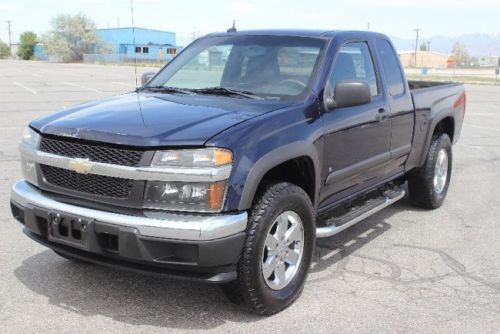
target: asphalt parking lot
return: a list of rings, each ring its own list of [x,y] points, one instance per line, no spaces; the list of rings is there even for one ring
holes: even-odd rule
[[[320,240],[309,278],[302,296],[292,307],[277,315],[267,318],[247,314],[244,308],[229,303],[216,286],[176,281],[70,262],[28,239],[11,217],[9,205],[10,186],[21,177],[17,147],[23,128],[30,120],[74,104],[132,90],[135,84],[133,67],[43,63],[0,60],[0,332],[11,333],[56,332],[190,332],[206,330],[216,332],[274,332],[383,333],[406,332],[439,333],[500,333],[500,86],[468,86],[468,105],[462,136],[454,151],[453,177],[447,200],[441,210],[425,211],[413,208],[406,199],[390,207],[332,238]],[[150,68],[138,68],[139,75]]]

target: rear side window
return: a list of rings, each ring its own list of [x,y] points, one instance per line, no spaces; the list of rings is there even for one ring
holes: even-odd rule
[[[329,81],[333,92],[337,83],[341,81],[351,80],[364,81],[370,86],[371,96],[377,96],[379,92],[373,61],[367,44],[364,42],[357,42],[353,43],[349,43],[341,47],[335,61],[331,76]]]
[[[399,62],[393,49],[390,43],[386,40],[379,39],[376,43],[377,45],[377,51],[381,60],[385,75],[389,93],[392,96],[399,95],[403,93],[405,89],[404,86],[404,79],[401,71]]]

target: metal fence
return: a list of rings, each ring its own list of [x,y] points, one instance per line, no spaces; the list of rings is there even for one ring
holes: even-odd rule
[[[142,56],[136,58],[127,54],[83,54],[83,63],[106,64],[132,64],[136,62],[140,64],[152,64],[163,65],[167,63],[169,59],[154,57],[155,56],[146,57]]]

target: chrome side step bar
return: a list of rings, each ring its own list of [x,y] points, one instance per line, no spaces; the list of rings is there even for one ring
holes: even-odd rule
[[[405,196],[405,191],[401,189],[393,192],[389,195],[380,198],[380,202],[375,206],[371,205],[369,209],[356,216],[353,218],[339,224],[334,223],[326,226],[316,228],[316,238],[324,238],[332,236],[350,227],[363,220],[394,203],[401,199]],[[348,213],[344,216],[348,216],[351,214]],[[363,207],[359,208],[362,210]]]

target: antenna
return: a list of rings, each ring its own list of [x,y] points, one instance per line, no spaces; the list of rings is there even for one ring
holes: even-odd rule
[[[233,24],[231,28],[227,29],[227,32],[230,33],[235,32],[237,31],[235,25],[235,20],[233,20]]]
[[[134,64],[135,80],[136,88],[135,93],[136,91],[137,100],[139,108],[139,112],[144,126],[148,127],[147,126],[145,122],[144,117],[142,113],[142,109],[140,99],[139,88],[138,84],[137,63],[137,54],[134,49]],[[132,31],[133,35],[133,43],[135,49],[136,45],[135,28],[134,21],[133,0],[130,0],[131,14]]]
[[[136,41],[135,32],[134,19],[133,0],[130,0],[131,19],[133,38],[133,43],[135,49],[136,46]],[[138,83],[137,64],[137,54],[134,49],[134,64],[135,79],[136,89],[138,89]]]

